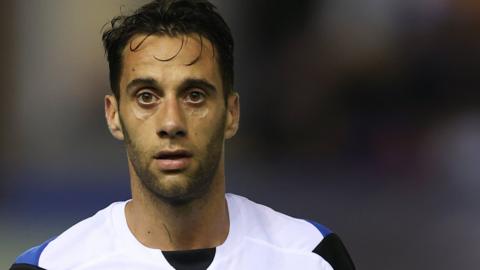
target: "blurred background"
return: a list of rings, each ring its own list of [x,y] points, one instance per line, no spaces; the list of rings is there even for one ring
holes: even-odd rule
[[[236,87],[241,96],[242,108],[241,130],[227,145],[227,190],[242,195],[293,216],[316,220],[331,228],[341,236],[359,269],[475,269],[480,263],[480,111],[480,2],[475,0],[315,0],[293,1],[263,0],[215,1],[231,27],[236,41]],[[112,202],[129,198],[128,172],[123,146],[111,137],[104,122],[103,97],[108,91],[108,70],[101,42],[102,27],[115,15],[129,13],[146,1],[111,0],[107,1],[18,0],[4,2],[0,11],[1,100],[0,135],[0,269],[7,269],[21,252],[57,234]]]

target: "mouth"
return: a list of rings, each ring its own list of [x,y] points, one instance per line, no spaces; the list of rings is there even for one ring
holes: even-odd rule
[[[155,164],[161,171],[170,172],[175,171],[179,171],[183,170],[187,168],[191,162],[191,159],[193,155],[192,153],[186,150],[164,150],[166,151],[161,151],[155,154],[154,157]]]

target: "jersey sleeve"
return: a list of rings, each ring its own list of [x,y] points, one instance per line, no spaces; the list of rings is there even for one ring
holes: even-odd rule
[[[324,259],[331,265],[334,270],[355,270],[354,264],[346,248],[338,235],[334,233],[326,227],[320,224],[313,221],[308,221],[311,223],[317,228],[324,237],[320,243],[311,251],[320,256]]]
[[[39,263],[40,257],[42,253],[51,241],[55,239],[56,238],[52,238],[38,246],[32,248],[26,251],[19,256],[17,258],[13,265],[11,266],[10,270],[45,270],[45,269],[38,267]]]

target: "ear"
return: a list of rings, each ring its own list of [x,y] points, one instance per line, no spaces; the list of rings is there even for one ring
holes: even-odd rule
[[[227,105],[227,113],[225,131],[225,138],[228,139],[232,138],[236,133],[239,127],[240,113],[240,98],[238,93],[233,93],[228,96]]]
[[[124,140],[124,136],[119,116],[119,113],[117,99],[112,95],[106,95],[104,99],[105,112],[105,116],[107,121],[108,127],[113,137],[119,140]]]

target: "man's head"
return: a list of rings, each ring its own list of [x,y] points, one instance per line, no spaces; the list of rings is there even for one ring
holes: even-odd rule
[[[131,16],[113,19],[112,29],[104,33],[104,43],[107,51],[110,68],[111,86],[115,96],[108,95],[105,99],[105,106],[107,121],[112,134],[126,143],[132,181],[140,183],[146,190],[161,199],[170,203],[183,203],[199,198],[208,192],[214,179],[223,179],[223,150],[224,140],[233,136],[238,128],[239,114],[239,104],[238,95],[232,90],[233,78],[233,42],[228,27],[207,1],[155,1],[141,8]]]

